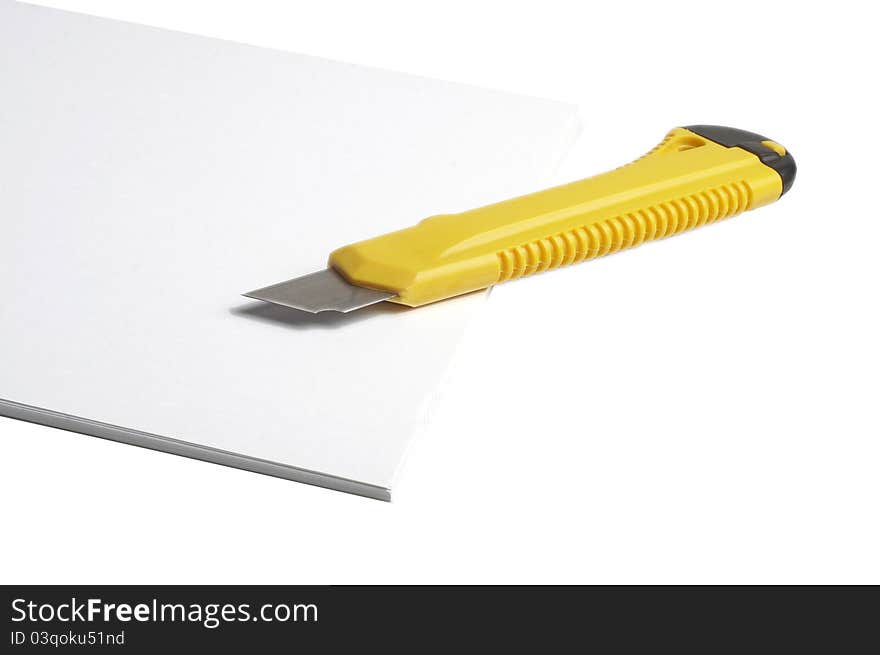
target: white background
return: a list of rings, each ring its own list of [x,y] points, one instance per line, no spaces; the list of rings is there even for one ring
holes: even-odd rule
[[[499,287],[469,331],[425,430],[411,452],[392,505],[37,426],[1,419],[0,581],[7,583],[394,583],[442,582],[727,583],[880,583],[880,420],[878,416],[878,240],[876,44],[870,5],[748,2],[717,6],[704,2],[625,3],[543,2],[265,2],[73,0],[41,4],[576,103],[581,106],[584,128],[579,144],[556,176],[559,183],[597,173],[641,155],[675,125],[716,122],[758,131],[789,146],[800,165],[795,187],[778,204],[672,240]]]

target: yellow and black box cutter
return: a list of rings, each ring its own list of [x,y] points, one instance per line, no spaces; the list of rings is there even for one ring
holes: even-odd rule
[[[796,162],[784,146],[757,134],[729,127],[698,125],[672,129],[654,149],[630,164],[590,178],[461,213],[432,216],[411,227],[339,248],[330,254],[328,269],[245,294],[250,297],[311,312],[330,310],[346,312],[385,300],[415,307],[481,289],[527,275],[587,260],[695,228],[775,201],[788,191],[796,177]]]

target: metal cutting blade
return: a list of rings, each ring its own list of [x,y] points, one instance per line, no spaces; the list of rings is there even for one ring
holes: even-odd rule
[[[350,283],[332,269],[328,268],[320,271],[243,294],[247,297],[313,313],[327,311],[348,312],[393,298],[395,294],[391,292],[376,290],[358,286]]]

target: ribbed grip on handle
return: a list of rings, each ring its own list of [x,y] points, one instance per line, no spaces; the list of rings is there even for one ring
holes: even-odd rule
[[[693,129],[675,128],[647,154],[633,162],[597,176],[457,214],[432,216],[409,228],[340,248],[330,255],[330,265],[352,284],[394,293],[393,302],[417,306],[539,272],[601,256],[688,230],[777,200],[793,179],[794,165],[790,155],[781,145],[753,133],[699,125]]]
[[[752,191],[747,181],[742,180],[660,203],[638,210],[581,226],[498,253],[499,269],[498,283],[599,257],[639,245],[644,242],[663,238],[729,217],[750,209],[752,202]]]

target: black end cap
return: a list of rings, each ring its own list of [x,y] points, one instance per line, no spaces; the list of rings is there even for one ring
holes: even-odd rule
[[[756,155],[762,163],[776,171],[780,176],[782,183],[782,196],[790,189],[796,176],[797,167],[793,157],[786,147],[785,155],[781,155],[774,149],[764,145],[763,141],[770,141],[770,139],[755,133],[730,127],[706,125],[692,125],[684,128],[714,142],[727,147],[738,147]]]

